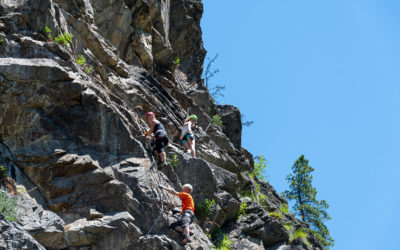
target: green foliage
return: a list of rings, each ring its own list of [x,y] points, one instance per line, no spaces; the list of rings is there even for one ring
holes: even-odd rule
[[[218,227],[216,227],[213,231],[211,235],[207,235],[211,240],[216,247],[211,249],[222,250],[229,250],[232,243],[230,239],[228,234],[223,234],[220,228]]]
[[[200,201],[195,203],[195,213],[199,220],[202,220],[211,214],[212,210],[216,205],[216,203],[214,199],[206,199],[202,201]]]
[[[4,44],[5,41],[4,40],[0,38],[0,44]]]
[[[218,249],[223,250],[229,250],[232,243],[230,239],[229,238],[228,234],[224,234],[223,237],[222,241],[219,247],[218,248]]]
[[[177,168],[179,161],[178,154],[177,156],[176,154],[171,157],[173,158],[167,157],[167,162],[175,169]]]
[[[291,241],[298,239],[299,239],[303,242],[309,247],[310,247],[313,245],[307,240],[308,236],[307,232],[305,232],[303,228],[299,228],[301,229],[297,229],[294,233],[291,238]]]
[[[221,118],[220,116],[216,114],[217,115],[213,115],[212,119],[212,123],[216,125],[221,127],[223,123]]]
[[[268,216],[273,217],[280,220],[281,218],[282,220],[282,214],[278,212],[270,212],[268,215]]]
[[[331,219],[326,211],[329,207],[325,200],[318,201],[316,197],[317,191],[312,185],[312,181],[313,177],[311,173],[315,170],[309,165],[307,161],[302,154],[295,163],[292,168],[293,173],[288,175],[286,179],[290,185],[290,191],[285,191],[284,195],[287,199],[295,201],[294,202],[293,210],[300,216],[303,221],[308,223],[313,231],[317,232],[319,238],[323,239],[320,243],[326,248],[334,245],[334,241],[330,236],[330,234],[324,222]]]
[[[293,224],[289,223],[284,223],[283,225],[286,230],[290,232],[293,230]]]
[[[45,34],[49,40],[53,39],[52,34],[51,36],[51,32],[52,32],[48,26],[45,26],[43,30]]]
[[[243,202],[242,201],[238,214],[240,218],[241,215],[245,215],[246,213],[247,203]]]
[[[64,46],[69,47],[71,42],[72,42],[73,35],[70,33],[68,33],[64,32],[64,33],[59,35],[55,37],[55,42],[59,44],[63,44]]]
[[[254,163],[254,170],[250,175],[253,179],[255,175],[259,180],[266,182],[266,179],[263,173],[265,170],[267,166],[267,161],[260,153],[260,156],[258,156],[255,158],[256,160]]]
[[[299,229],[297,229],[294,233],[294,239],[299,238],[307,238],[308,236],[308,234],[301,228]]]
[[[287,215],[288,214],[290,213],[288,207],[288,205],[286,204],[282,205],[281,205],[279,209],[280,212]]]
[[[83,67],[86,72],[87,73],[89,74],[93,72],[94,70],[93,66],[92,65],[88,65],[87,62],[86,58],[83,56],[85,55],[79,54],[75,60],[79,65]]]
[[[261,206],[264,209],[268,211],[271,209],[266,201],[266,196],[263,194],[259,192],[259,190],[256,191],[258,192],[242,190],[238,192],[241,197],[246,197],[250,198],[253,202],[255,202]]]
[[[91,65],[87,66],[85,66],[85,71],[89,74],[93,72],[94,70],[93,66]]]
[[[180,63],[180,59],[177,57],[175,57],[174,63],[179,65]]]
[[[257,182],[255,182],[256,188],[256,192],[259,193],[261,192],[261,187],[259,183]]]
[[[5,174],[7,173],[6,169],[2,164],[0,167],[0,180],[4,179],[4,177],[5,179],[7,175]]]
[[[329,246],[333,246],[333,242],[329,242],[322,234],[315,230],[311,230],[313,234],[321,244],[322,245],[323,245],[325,249],[329,249]],[[329,230],[328,233],[329,235]]]
[[[5,190],[0,189],[0,214],[2,214],[7,220],[12,221],[17,221],[18,219],[18,215],[16,209],[17,209],[17,205],[15,200],[9,196]]]
[[[79,54],[76,60],[77,63],[82,66],[86,64],[86,58],[81,54]]]

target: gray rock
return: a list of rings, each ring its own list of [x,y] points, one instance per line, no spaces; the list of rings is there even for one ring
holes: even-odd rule
[[[173,50],[181,60],[181,64],[180,67],[187,76],[189,82],[195,82],[200,83],[203,69],[203,63],[206,52],[203,46],[203,42],[201,36],[202,34],[200,26],[200,21],[203,11],[203,3],[199,0],[190,1],[182,0],[172,0],[170,10],[170,21],[171,23],[169,33],[169,38]]]
[[[41,245],[27,232],[15,223],[7,221],[3,219],[0,219],[0,249],[9,250],[20,250],[24,249],[29,250],[45,250],[45,248]]]
[[[39,81],[67,81],[73,79],[70,74],[55,61],[50,59],[41,59],[39,58],[33,59],[5,58],[0,58],[0,73],[10,80],[26,82],[34,80]]]
[[[89,219],[91,220],[104,217],[105,216],[101,213],[92,208],[91,208],[89,212]]]
[[[265,246],[270,246],[274,245],[279,242],[286,241],[288,241],[289,237],[288,233],[285,229],[281,222],[275,219],[268,219],[264,225],[264,232],[262,236],[262,240]]]
[[[18,200],[17,201],[18,207],[17,211],[19,215],[19,223],[23,229],[31,234],[40,244],[49,249],[61,249],[67,246],[66,245],[64,239],[64,223],[60,217],[53,212],[48,210],[44,210],[36,201],[24,194],[18,196]]]
[[[231,105],[217,105],[217,113],[221,118],[223,122],[222,131],[226,134],[237,149],[241,149],[241,137],[242,131],[241,114],[238,108],[235,107]]]
[[[135,222],[134,218],[127,212],[120,212],[122,213],[111,214],[107,214],[102,218],[95,220],[88,221],[83,218],[65,226],[66,241],[70,247],[81,247],[90,246],[91,248],[102,249],[126,249],[131,243],[141,236],[141,230],[134,224]]]

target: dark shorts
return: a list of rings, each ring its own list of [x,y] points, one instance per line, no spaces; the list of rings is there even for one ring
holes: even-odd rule
[[[154,150],[155,150],[159,153],[164,152],[164,147],[168,145],[169,141],[169,139],[166,133],[162,132],[160,132],[156,134],[155,139],[155,145]]]
[[[184,144],[188,142],[189,140],[189,138],[193,140],[194,139],[193,136],[188,133],[185,133],[182,138],[181,141],[182,144]]]
[[[192,223],[194,218],[194,214],[190,212],[183,212],[180,220],[177,221],[171,224],[170,227],[174,229],[175,228],[178,226],[179,226],[183,228],[188,226]]]

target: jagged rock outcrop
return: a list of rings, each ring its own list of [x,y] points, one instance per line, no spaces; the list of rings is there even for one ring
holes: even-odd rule
[[[231,105],[217,105],[216,108],[217,108],[217,112],[223,122],[222,127],[224,134],[226,134],[231,141],[237,149],[241,149],[241,134],[242,130],[241,115],[239,109]]]
[[[36,241],[27,231],[23,230],[20,226],[13,222],[9,222],[2,218],[0,220],[0,249],[4,250],[13,249],[19,249],[45,250],[45,248]]]
[[[18,196],[17,204],[18,206],[17,211],[19,215],[19,224],[21,224],[22,228],[28,232],[42,245],[47,249],[61,249],[67,247],[65,240],[64,228],[65,224],[63,220],[55,213],[51,211],[43,209],[43,207],[25,193],[27,191],[23,191],[23,193]]]
[[[14,1],[0,0],[0,164],[7,168],[8,173],[24,191],[17,196],[20,218],[16,224],[1,220],[0,248],[16,249],[209,249],[212,244],[207,235],[217,228],[230,237],[233,249],[317,249],[321,248],[311,234],[308,239],[312,246],[290,239],[294,229],[308,227],[290,215],[283,215],[282,220],[271,217],[269,213],[278,210],[285,202],[270,185],[251,178],[249,174],[253,169],[254,159],[241,145],[241,123],[239,109],[229,105],[217,106],[204,86],[201,77],[205,53],[201,36],[200,21],[203,9],[201,0],[20,0]],[[180,200],[158,189],[159,184],[179,189],[183,183],[191,183],[194,188],[193,196],[197,203],[206,199],[215,201],[211,213],[191,224],[194,235],[191,243],[181,246],[181,236],[167,227],[174,219],[171,210],[180,206]],[[143,132],[149,129],[143,115],[151,109],[166,127],[171,142],[166,152],[169,158],[178,158],[178,162],[157,171],[147,152]],[[188,113],[199,116],[199,122],[194,129],[197,137],[196,147],[198,158],[188,158],[179,142],[179,129]],[[263,193],[265,198],[263,205],[239,197],[239,190]],[[224,126],[213,125],[211,117],[217,113],[221,118]],[[238,217],[242,204],[247,202],[246,214]],[[284,227],[286,222],[293,225],[293,231]]]

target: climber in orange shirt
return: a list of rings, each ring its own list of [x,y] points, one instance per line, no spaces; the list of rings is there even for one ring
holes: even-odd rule
[[[193,190],[192,186],[189,184],[185,184],[182,188],[183,191],[179,193],[172,189],[167,188],[160,185],[160,189],[164,189],[166,191],[171,194],[179,197],[182,201],[182,215],[180,220],[171,224],[170,227],[174,229],[176,231],[183,233],[184,237],[183,241],[181,242],[185,243],[190,242],[190,230],[189,225],[193,222],[194,216],[194,204],[192,196],[190,194]]]

